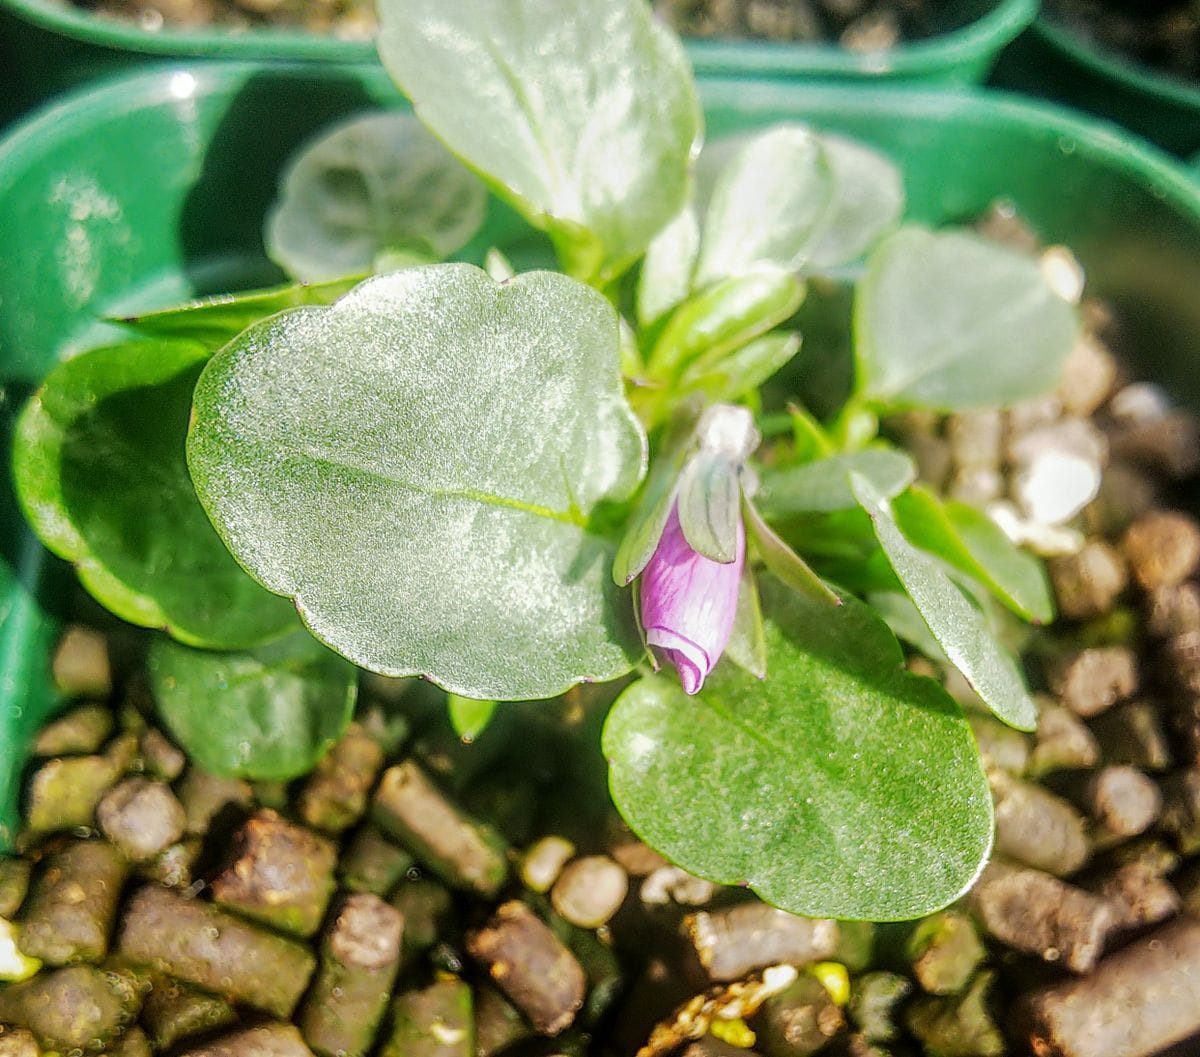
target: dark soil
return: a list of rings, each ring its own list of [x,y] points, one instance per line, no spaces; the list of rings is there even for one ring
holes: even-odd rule
[[[864,52],[886,50],[906,40],[916,40],[954,27],[947,24],[945,10],[949,5],[938,0],[653,0],[656,11],[682,35],[703,38],[752,39],[788,42],[837,43],[850,50]]]
[[[1080,37],[1164,73],[1191,80],[1200,80],[1200,4],[1195,0],[1048,0],[1047,9],[1054,19]]]
[[[597,730],[615,687],[579,688],[556,701],[504,706],[476,742],[462,743],[448,727],[442,693],[422,682],[364,677],[357,723],[314,773],[289,785],[215,778],[184,759],[159,729],[141,668],[142,635],[88,614],[63,637],[53,668],[64,692],[80,703],[41,732],[28,779],[22,859],[0,859],[0,917],[18,923],[20,945],[46,963],[32,981],[0,987],[0,1057],[38,1057],[38,1049],[132,1057],[358,1057],[625,1056],[748,1057],[1146,1057],[1176,1043],[1175,1055],[1200,1052],[1200,526],[1170,498],[1199,467],[1198,421],[1124,375],[1120,328],[1104,305],[1083,300],[1086,330],[1057,393],[1003,412],[907,417],[889,425],[916,453],[926,482],[950,494],[1019,507],[1030,525],[1046,494],[1021,490],[1031,462],[1087,431],[1105,468],[1098,495],[1075,517],[1038,536],[1065,619],[1029,639],[1024,662],[1042,705],[1038,733],[1026,736],[990,720],[959,676],[913,654],[910,667],[943,681],[969,712],[997,802],[996,855],[974,890],[951,909],[916,922],[889,925],[800,919],[671,867],[624,828],[608,802]],[[984,230],[1037,254],[1036,242],[1001,210]]]

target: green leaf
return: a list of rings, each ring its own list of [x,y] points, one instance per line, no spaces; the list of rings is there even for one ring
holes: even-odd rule
[[[969,887],[983,865],[992,841],[991,799],[974,740],[960,709],[937,683],[903,671],[901,650],[884,623],[865,605],[851,598],[833,608],[767,582],[763,586],[769,678],[762,682],[726,663],[717,667],[698,696],[688,698],[674,681],[658,677],[635,682],[615,703],[604,730],[603,749],[610,762],[610,787],[618,808],[640,837],[685,870],[721,883],[747,884],[769,903],[802,915],[883,921],[917,917],[950,903]]]
[[[941,647],[933,637],[923,618],[910,598],[900,590],[868,591],[866,597],[871,607],[884,619],[897,638],[915,648],[926,657],[941,664],[950,664]]]
[[[308,772],[344,733],[353,714],[358,679],[353,666],[323,647],[302,630],[264,646],[243,653],[196,650],[159,637],[152,642],[148,657],[151,686],[161,715],[170,732],[194,760],[213,774],[262,780],[288,780]]]
[[[157,339],[195,340],[214,351],[254,323],[286,309],[306,305],[327,305],[343,295],[368,276],[364,273],[314,284],[300,283],[200,299],[170,308],[120,318],[116,321],[132,327],[140,336]]]
[[[393,676],[424,674],[455,694],[483,699],[513,700],[554,696],[580,681],[612,679],[627,671],[641,653],[628,596],[612,584],[610,542],[589,531],[588,515],[600,500],[628,498],[645,470],[645,437],[624,398],[618,367],[618,323],[612,307],[596,292],[559,274],[528,272],[501,286],[471,265],[446,264],[406,270],[370,279],[328,309],[299,309],[255,326],[215,356],[198,383],[187,455],[198,495],[232,551],[250,572],[273,591],[292,597],[316,636],[364,668]]]
[[[623,587],[632,582],[644,569],[654,554],[675,500],[679,476],[692,449],[696,420],[693,407],[685,406],[678,408],[661,445],[651,462],[649,472],[628,520],[613,563],[613,579],[616,584]]]
[[[487,190],[411,114],[378,112],[355,115],[322,132],[291,160],[281,176],[279,197],[267,218],[263,236],[269,257],[299,280],[317,281],[369,270],[384,251],[416,251],[433,259],[444,259],[467,243],[483,224],[487,208]]]
[[[82,585],[99,601],[123,619],[142,626],[162,628],[183,642],[216,648],[237,648],[266,641],[297,625],[292,606],[256,585],[231,557],[198,502],[186,469],[184,443],[194,385],[209,352],[196,343],[145,341],[94,350],[58,365],[23,411],[14,440],[13,469],[19,498],[30,525],[50,550],[74,564]]]
[[[700,110],[686,57],[676,37],[654,18],[645,0],[453,0],[380,0],[379,52],[386,68],[413,103],[418,116],[447,146],[487,179],[536,225],[550,232],[574,275],[603,282],[620,274],[683,207],[687,195],[690,155],[701,134]]]
[[[1012,659],[992,637],[982,616],[936,562],[908,542],[893,519],[885,499],[864,476],[852,475],[853,490],[863,508],[871,519],[876,536],[898,578],[945,654],[969,682],[983,701],[1001,720],[1019,729],[1032,731],[1036,724],[1036,708]]]
[[[856,473],[867,478],[876,491],[889,498],[902,492],[915,477],[915,465],[905,453],[894,449],[880,447],[834,455],[811,462],[763,473],[757,500],[766,517],[777,519],[797,514],[822,513],[854,508],[858,504],[850,484],[850,475]]]
[[[836,207],[836,179],[819,138],[804,126],[788,124],[774,127],[746,142],[718,177],[703,223],[703,235],[695,282],[700,289],[725,278],[741,276],[767,267],[796,273],[806,265]]]
[[[905,200],[902,173],[889,159],[858,142],[823,133],[819,138],[834,180],[835,204],[816,243],[811,248],[811,265],[816,268],[832,268],[857,259],[883,235],[897,224],[902,216]]]
[[[842,600],[797,553],[790,548],[765,522],[753,503],[747,500],[742,504],[747,532],[757,556],[770,571],[785,585],[795,591],[828,604],[840,605]]]
[[[859,389],[869,398],[889,407],[918,406],[947,410],[1002,406],[1042,393],[1057,384],[1064,361],[1076,339],[1078,325],[1075,310],[1052,291],[1032,258],[965,231],[933,233],[918,227],[904,227],[878,244],[856,293],[854,319]]]
[[[730,638],[726,646],[724,656],[750,674],[759,679],[765,678],[767,673],[767,650],[764,623],[756,577],[747,563],[743,568],[737,602],[737,608]]]
[[[648,248],[640,270],[637,292],[637,319],[642,328],[652,326],[687,298],[691,289],[691,282],[699,247],[699,227],[694,209],[688,205],[653,239]]]
[[[790,317],[803,301],[805,288],[796,277],[785,272],[766,270],[721,281],[683,303],[670,318],[655,343],[648,360],[649,373],[656,378],[668,381],[689,367],[700,375],[718,366],[723,359]]]
[[[737,531],[741,516],[741,491],[737,468],[726,455],[701,450],[689,460],[680,478],[677,496],[680,526],[688,543],[694,550],[713,561],[725,564],[734,561],[737,555]]]
[[[454,732],[465,742],[474,742],[487,727],[496,709],[498,702],[491,700],[481,700],[450,694],[447,700],[448,715]]]
[[[788,332],[772,332],[764,335],[725,357],[713,367],[703,370],[694,367],[684,372],[679,383],[680,391],[702,393],[711,403],[734,403],[757,389],[768,379],[794,358],[800,348],[801,339],[799,334]]]
[[[990,518],[970,505],[952,500],[943,501],[923,486],[915,485],[894,499],[892,508],[897,524],[910,542],[940,558],[956,569],[977,581],[1019,616],[1028,621],[1043,624],[1054,620],[1054,604],[1044,565],[1040,560],[1016,546]]]

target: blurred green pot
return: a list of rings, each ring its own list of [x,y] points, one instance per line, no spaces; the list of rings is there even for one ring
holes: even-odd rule
[[[165,29],[150,33],[130,21],[93,14],[65,0],[0,0],[0,50],[0,54],[24,101],[34,101],[108,71],[158,58],[219,58],[247,60],[362,62],[375,60],[373,41],[344,40],[299,29]],[[978,83],[991,68],[999,51],[1033,20],[1040,0],[946,0],[938,6],[940,31],[927,38],[877,54],[855,54],[833,45],[693,40],[687,45],[698,74],[743,75],[943,83]]]
[[[0,270],[0,439],[6,438],[19,406],[58,357],[99,343],[116,333],[102,317],[170,304],[193,294],[267,283],[280,277],[263,255],[260,231],[281,167],[296,147],[326,123],[367,106],[400,102],[382,71],[374,67],[297,66],[213,63],[128,75],[51,106],[0,140],[0,231],[6,235]],[[991,93],[956,94],[815,84],[808,87],[708,78],[700,83],[713,136],[791,118],[860,138],[892,156],[905,170],[911,218],[935,224],[972,219],[998,197],[1007,197],[1048,240],[1070,244],[1087,268],[1093,291],[1112,300],[1155,358],[1139,367],[1189,401],[1200,405],[1200,185],[1166,159],[1111,129],[1049,107]],[[22,529],[5,472],[0,502],[0,839],[14,803],[28,733],[55,703],[48,686],[47,656],[67,575]],[[545,242],[493,203],[485,237],[504,247],[520,264],[544,252]]]
[[[1004,87],[1020,89],[1059,102],[1063,102],[1115,121],[1173,153],[1187,158],[1200,150],[1200,84],[1173,77],[1082,38],[1043,14],[1000,59],[992,82]]]

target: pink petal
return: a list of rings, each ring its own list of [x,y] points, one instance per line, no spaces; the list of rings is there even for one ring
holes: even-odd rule
[[[657,649],[677,667],[684,690],[690,694],[697,692],[727,646],[733,627],[745,551],[744,528],[738,522],[736,557],[732,563],[715,562],[694,551],[688,543],[680,526],[677,509],[673,506],[654,555],[644,571],[639,584],[642,622],[648,644]]]

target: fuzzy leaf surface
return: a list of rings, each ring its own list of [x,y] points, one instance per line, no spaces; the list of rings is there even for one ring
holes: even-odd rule
[[[852,479],[855,494],[870,518],[877,538],[894,571],[940,647],[997,717],[1017,729],[1033,730],[1036,725],[1036,709],[1012,658],[992,636],[981,613],[973,606],[936,561],[912,545],[897,526],[886,500],[865,477],[856,474]]]
[[[613,797],[627,821],[644,840],[686,870],[721,883],[746,883],[767,902],[802,915],[883,921],[921,916],[954,901],[975,879],[991,847],[991,799],[974,741],[962,712],[938,684],[903,671],[900,647],[884,623],[865,605],[851,598],[838,608],[790,592],[765,578],[763,586],[768,677],[762,682],[728,662],[718,666],[697,696],[689,698],[674,681],[660,676],[641,680],[625,690],[610,712],[603,739]]]
[[[412,102],[419,118],[453,151],[487,179],[536,225],[551,233],[574,273],[587,278],[615,276],[628,266],[683,207],[687,194],[691,150],[700,135],[701,117],[688,63],[677,38],[655,19],[643,0],[414,0],[380,0],[379,52],[385,67]]]
[[[350,722],[356,697],[357,677],[354,667],[313,639],[306,631],[299,631],[252,651],[218,652],[193,649],[160,637],[154,640],[147,659],[152,689],[162,717],[176,740],[203,768],[215,774],[264,780],[287,780],[308,772],[342,735]]]
[[[1003,406],[1044,392],[1055,385],[1079,329],[1074,308],[1052,291],[1032,258],[964,231],[931,232],[919,227],[904,227],[882,241],[868,260],[867,270],[855,293],[854,322],[859,388],[870,398],[888,407],[912,406],[948,410]]]
[[[23,411],[14,440],[13,470],[20,501],[31,526],[49,549],[74,565],[83,586],[102,604],[131,624],[165,629],[175,638],[194,645],[225,649],[261,643],[297,625],[291,605],[261,588],[238,566],[207,519],[192,487],[185,460],[185,440],[193,387],[210,353],[203,345],[187,342],[144,341],[97,349],[61,363]]]
[[[619,375],[617,315],[598,293],[560,274],[528,272],[501,286],[472,266],[450,264],[414,268],[370,279],[328,309],[302,309],[276,316],[245,333],[215,356],[198,384],[187,456],[199,496],[232,552],[268,589],[295,599],[303,620],[320,639],[362,667],[388,675],[425,675],[452,692],[480,699],[513,700],[554,696],[579,681],[615,678],[633,665],[640,651],[628,595],[611,582],[612,546],[589,529],[588,515],[599,501],[629,497],[645,469],[645,437],[625,400]]]

